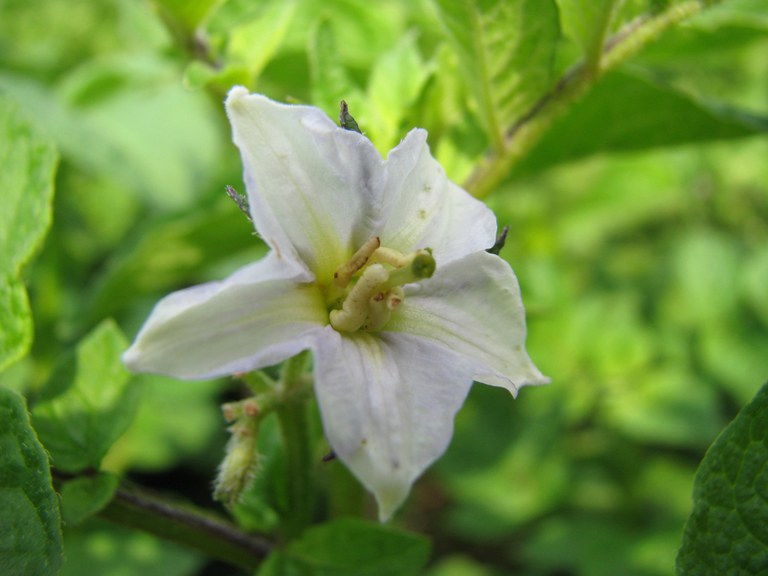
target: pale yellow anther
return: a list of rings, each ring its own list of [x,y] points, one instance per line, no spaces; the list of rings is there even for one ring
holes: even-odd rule
[[[381,292],[380,286],[386,282],[389,277],[387,270],[381,264],[375,264],[368,267],[346,297],[340,310],[331,310],[330,315],[330,322],[332,327],[339,331],[354,332],[361,328],[369,315],[370,301]]]
[[[396,268],[401,268],[408,265],[412,259],[412,256],[406,256],[395,250],[384,247],[379,247],[370,255],[369,262],[372,264],[376,263],[387,264]]]
[[[376,236],[366,241],[361,248],[357,250],[350,260],[337,268],[334,274],[334,284],[341,289],[346,288],[353,276],[367,264],[372,254],[380,248],[380,238]]]

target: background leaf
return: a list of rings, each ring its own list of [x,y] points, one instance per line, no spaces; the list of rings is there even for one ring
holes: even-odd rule
[[[557,8],[553,0],[438,0],[439,11],[459,56],[466,81],[474,92],[478,113],[494,148],[501,148],[504,133],[553,83],[555,68],[555,53],[560,32]]]
[[[42,400],[33,408],[33,419],[43,444],[50,453],[55,467],[64,472],[76,472],[86,469],[97,469],[108,449],[130,424],[138,403],[140,389],[130,384],[130,375],[123,366],[120,357],[129,344],[113,321],[104,321],[78,345],[76,352],[58,364],[44,390]]]
[[[571,161],[602,152],[616,153],[715,140],[741,138],[768,132],[768,117],[748,114],[742,111],[709,105],[671,87],[660,84],[643,75],[624,71],[607,74],[584,99],[573,106],[563,118],[556,122],[516,170],[520,173],[545,169],[559,163]]]
[[[48,139],[41,137],[31,125],[20,114],[18,109],[9,98],[0,93],[0,207],[0,326],[0,371],[25,355],[32,341],[32,323],[26,292],[19,276],[22,267],[29,261],[48,229],[51,219],[51,204],[53,196],[53,178],[58,158],[55,148]]]
[[[382,576],[394,574],[405,576],[419,574],[429,557],[429,541],[422,536],[354,519],[339,519],[333,522],[307,530],[303,537],[289,545],[287,550],[273,553],[259,572],[259,576],[285,576],[297,574],[310,574],[317,576]]]
[[[599,60],[604,41],[617,7],[621,4],[624,0],[558,0],[563,30],[579,44],[589,65],[594,66]]]
[[[768,481],[768,385],[766,385],[723,432],[708,451],[697,473],[694,488],[694,507],[686,526],[677,561],[678,575],[761,574],[768,570],[768,500],[764,491]]]
[[[24,401],[17,393],[0,386],[0,510],[0,574],[33,574],[43,576],[57,574],[62,560],[62,544],[58,503],[52,487],[47,456],[31,428]]]
[[[99,473],[92,476],[82,476],[64,482],[60,490],[62,519],[67,527],[77,525],[100,511],[110,502],[118,486],[119,481],[117,476],[107,473]]]

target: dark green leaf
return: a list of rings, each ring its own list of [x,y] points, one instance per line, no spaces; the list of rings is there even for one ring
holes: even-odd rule
[[[430,548],[428,540],[424,537],[399,530],[354,519],[345,518],[308,530],[301,539],[291,544],[286,550],[272,554],[259,572],[259,576],[287,576],[291,575],[332,576],[387,576],[395,574],[405,576],[418,574],[428,560]]]
[[[0,326],[0,370],[21,358],[28,350],[32,336],[32,322],[25,289],[18,275],[21,269],[29,260],[45,235],[50,224],[53,192],[53,181],[57,160],[56,150],[50,142],[37,134],[31,125],[21,117],[15,105],[4,96],[0,95],[0,204]]]
[[[666,146],[739,138],[762,133],[768,130],[768,119],[703,104],[678,91],[652,82],[640,76],[624,72],[607,74],[583,101],[573,106],[569,113],[552,127],[516,170],[520,172],[535,171],[602,152],[628,152]]]
[[[765,490],[768,484],[768,386],[767,384],[723,432],[709,449],[697,473],[694,486],[694,508],[686,525],[682,546],[677,557],[677,573],[682,576],[753,575],[768,573],[768,497]]]
[[[97,513],[109,503],[113,496],[118,485],[118,477],[108,473],[99,473],[93,476],[83,476],[65,482],[60,490],[62,518],[66,526],[72,526],[80,523],[87,518]]]
[[[55,575],[61,563],[62,546],[58,505],[51,483],[48,460],[30,425],[23,398],[7,388],[0,387],[0,511],[0,573],[6,575]]]
[[[554,57],[560,33],[557,7],[554,0],[438,0],[439,11],[459,56],[467,83],[473,90],[486,131],[494,147],[501,148],[504,133],[550,87],[554,77]]]
[[[33,409],[33,420],[43,443],[51,455],[55,466],[62,471],[75,472],[85,469],[97,468],[108,449],[130,424],[138,404],[139,387],[130,384],[130,375],[123,366],[120,357],[129,344],[116,325],[106,320],[80,343],[75,353],[67,357],[57,365],[43,392],[43,398]]]

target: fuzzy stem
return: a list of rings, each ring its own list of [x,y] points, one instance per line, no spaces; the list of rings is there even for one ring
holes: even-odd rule
[[[283,537],[290,540],[297,537],[311,521],[314,503],[314,491],[312,473],[311,431],[310,430],[306,391],[307,387],[307,378],[305,372],[308,356],[306,351],[285,362],[280,383],[283,400],[278,406],[276,411],[283,439],[285,459],[285,476],[287,499],[287,506],[283,522]]]

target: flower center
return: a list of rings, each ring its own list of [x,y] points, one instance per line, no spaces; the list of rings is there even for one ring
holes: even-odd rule
[[[331,310],[329,314],[331,326],[339,332],[355,332],[359,330],[374,331],[380,330],[388,321],[392,312],[400,306],[404,299],[403,285],[419,281],[431,277],[435,271],[436,263],[429,249],[417,251],[408,255],[381,246],[380,237],[373,237],[366,242],[352,257],[348,262],[338,267],[334,275],[333,284],[328,288],[327,297]]]

